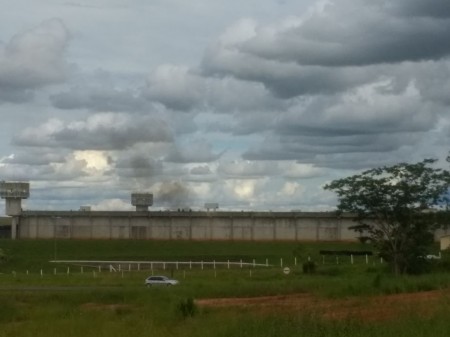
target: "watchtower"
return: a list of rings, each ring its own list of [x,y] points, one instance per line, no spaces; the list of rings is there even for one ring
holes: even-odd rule
[[[149,193],[132,193],[131,196],[131,204],[136,207],[136,211],[139,212],[148,212],[148,207],[152,205],[153,205],[153,194]]]
[[[5,200],[5,214],[13,217],[12,221],[11,230],[11,238],[14,239],[17,237],[17,227],[19,220],[19,216],[22,211],[22,199],[27,199],[29,196],[29,182],[10,182],[0,181],[0,197]]]
[[[27,199],[29,196],[29,182],[10,182],[0,181],[0,197],[6,200],[5,207],[5,215],[15,216],[20,215],[22,210],[21,204],[23,199]]]

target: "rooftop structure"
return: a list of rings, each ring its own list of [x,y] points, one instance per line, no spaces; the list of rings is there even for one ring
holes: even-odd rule
[[[21,211],[22,211],[21,202],[22,199],[26,199],[30,196],[29,187],[29,182],[12,182],[0,181],[0,197],[6,200],[6,208],[5,212],[7,215],[14,216],[20,215]]]
[[[131,196],[131,204],[136,207],[136,211],[141,212],[147,212],[149,206],[153,205],[153,194],[149,193],[132,193]]]

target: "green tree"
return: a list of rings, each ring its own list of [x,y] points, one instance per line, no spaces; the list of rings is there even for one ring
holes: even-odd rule
[[[333,181],[323,188],[337,192],[339,203],[337,207],[339,212],[350,212],[356,214],[358,223],[365,227],[369,238],[384,259],[389,262],[395,274],[419,272],[425,261],[423,257],[428,253],[434,238],[433,231],[442,224],[444,218],[440,215],[435,206],[448,204],[447,196],[450,183],[450,172],[432,167],[435,159],[427,159],[415,164],[402,163],[388,167],[377,168],[366,171],[361,174]]]

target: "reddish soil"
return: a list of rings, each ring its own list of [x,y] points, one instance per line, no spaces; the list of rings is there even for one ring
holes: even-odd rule
[[[326,319],[354,319],[368,321],[377,321],[394,319],[400,315],[412,315],[427,316],[432,315],[436,307],[441,303],[449,303],[450,295],[450,290],[435,291],[389,295],[366,297],[339,299],[329,299],[319,298],[309,294],[295,294],[279,296],[271,296],[247,298],[229,298],[207,299],[196,300],[198,307],[227,308],[234,308],[238,307],[261,313],[268,314],[277,312],[314,314]]]

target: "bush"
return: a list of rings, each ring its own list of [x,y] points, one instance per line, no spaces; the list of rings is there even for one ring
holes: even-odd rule
[[[178,312],[180,313],[183,318],[193,317],[197,312],[198,310],[193,298],[188,298],[180,301],[177,307]]]
[[[308,274],[312,274],[316,272],[316,265],[315,263],[311,261],[306,261],[308,262],[304,262],[302,267],[303,271],[303,273]]]
[[[0,263],[5,262],[6,262],[7,258],[6,253],[3,251],[4,250],[0,248]]]

